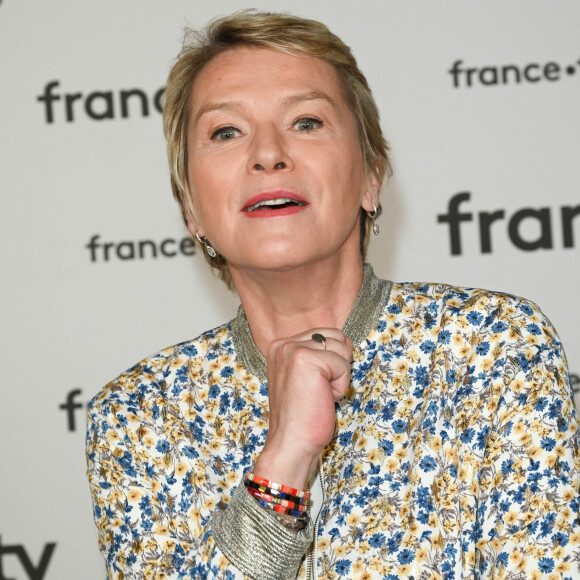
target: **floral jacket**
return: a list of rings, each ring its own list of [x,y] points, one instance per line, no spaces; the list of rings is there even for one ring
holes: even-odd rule
[[[88,474],[101,546],[110,579],[272,578],[451,579],[470,578],[541,579],[580,579],[580,431],[562,347],[552,326],[533,303],[505,294],[433,284],[393,284],[378,280],[367,265],[364,284],[345,332],[355,339],[351,388],[336,407],[336,434],[322,455],[323,506],[316,522],[298,534],[285,529],[247,493],[239,481],[261,451],[268,428],[268,392],[263,359],[252,342],[242,308],[235,320],[142,361],[105,387],[90,405],[87,441]]]

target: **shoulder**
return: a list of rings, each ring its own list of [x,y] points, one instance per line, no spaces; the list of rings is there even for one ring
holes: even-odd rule
[[[482,344],[487,340],[505,350],[514,350],[530,352],[550,348],[556,350],[563,357],[560,340],[551,322],[536,303],[525,298],[505,292],[435,283],[394,283],[387,310],[409,315],[415,318],[431,319],[430,327],[438,336],[440,342],[445,342],[455,335],[458,345],[460,335],[475,344]],[[486,348],[484,343],[478,350],[482,353]]]
[[[475,305],[486,305],[490,302],[496,304],[517,304],[521,302],[530,304],[532,309],[537,309],[536,305],[528,300],[510,293],[476,288],[458,286],[450,284],[423,282],[396,282],[392,284],[391,299],[401,297],[407,302],[415,301],[427,303],[436,302],[446,306],[451,310],[458,312],[461,308],[469,308]]]
[[[407,282],[403,283],[393,283],[389,302],[402,308],[406,307],[416,307],[422,304],[432,309],[437,308],[447,320],[457,319],[470,314],[473,322],[490,322],[492,317],[500,317],[504,319],[537,322],[545,317],[538,305],[528,299],[509,293],[478,288],[463,287],[448,284],[417,282]]]
[[[231,349],[231,341],[230,324],[227,323],[205,332],[195,338],[166,348],[157,353],[146,358],[137,363],[108,383],[101,390],[89,403],[89,412],[99,409],[106,411],[118,408],[140,408],[148,401],[166,398],[174,377],[200,367],[208,359],[214,358],[221,349]]]

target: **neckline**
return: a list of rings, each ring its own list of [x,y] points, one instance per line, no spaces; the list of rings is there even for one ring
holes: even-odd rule
[[[352,341],[355,348],[361,343],[376,326],[390,294],[392,282],[377,278],[370,264],[365,264],[362,285],[350,314],[342,330]],[[236,317],[230,323],[234,347],[239,358],[246,370],[258,378],[262,384],[267,381],[267,362],[255,345],[243,307],[240,304]]]

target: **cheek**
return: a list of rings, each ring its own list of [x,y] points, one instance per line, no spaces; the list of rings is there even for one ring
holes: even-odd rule
[[[189,163],[189,180],[193,204],[196,211],[196,215],[201,219],[211,206],[213,198],[215,198],[215,194],[220,191],[220,185],[216,177],[220,173],[213,168],[210,160],[203,159],[193,161]]]
[[[359,206],[363,197],[365,180],[366,175],[361,155],[349,148],[335,152],[331,170],[330,171],[330,177],[333,181],[337,191],[337,195],[341,195],[345,204]]]

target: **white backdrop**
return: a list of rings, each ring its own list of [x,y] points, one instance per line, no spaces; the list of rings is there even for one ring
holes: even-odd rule
[[[191,337],[233,316],[237,302],[208,272],[200,255],[193,255],[170,192],[159,111],[154,102],[179,47],[183,25],[200,27],[213,17],[249,6],[238,0],[137,0],[86,2],[59,0],[0,0],[0,161],[3,375],[0,394],[0,579],[103,579],[106,575],[96,545],[84,461],[85,404],[104,384],[136,361],[168,345]],[[270,0],[253,2],[256,8],[285,10],[322,20],[351,46],[376,95],[386,135],[392,144],[395,175],[383,190],[382,234],[372,242],[370,258],[378,274],[396,280],[438,281],[510,291],[537,301],[559,329],[576,382],[580,373],[580,346],[578,302],[580,238],[579,104],[580,100],[580,4],[572,0],[442,1],[359,0],[351,3]],[[456,225],[461,253],[451,254],[451,222],[437,220],[449,212],[451,198],[464,191],[456,213],[467,214]],[[500,210],[489,230],[479,224]]]

